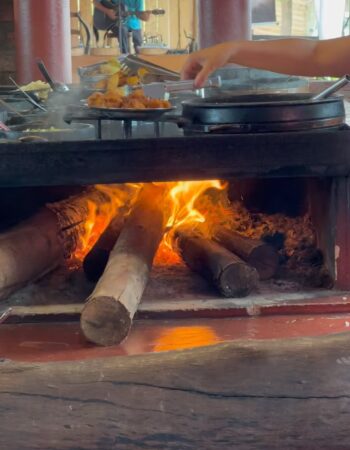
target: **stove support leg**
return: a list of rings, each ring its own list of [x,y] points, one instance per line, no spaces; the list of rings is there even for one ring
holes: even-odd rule
[[[124,120],[123,123],[124,138],[128,139],[132,137],[132,121],[130,120]]]
[[[102,139],[102,121],[99,119],[98,118],[97,125],[97,136],[99,140]]]
[[[159,122],[155,122],[154,125],[154,132],[156,137],[160,137],[160,126]]]

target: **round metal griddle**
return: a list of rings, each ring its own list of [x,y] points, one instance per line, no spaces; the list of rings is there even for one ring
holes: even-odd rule
[[[294,131],[310,129],[339,127],[345,123],[345,111],[342,97],[334,96],[320,100],[313,100],[312,94],[277,94],[258,94],[202,98],[189,100],[182,103],[182,113],[181,124],[186,134],[199,132],[214,133],[272,132],[277,131]]]

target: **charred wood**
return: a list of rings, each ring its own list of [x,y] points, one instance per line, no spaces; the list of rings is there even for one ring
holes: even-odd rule
[[[105,231],[100,237],[94,246],[86,256],[83,262],[83,269],[88,281],[97,282],[102,275],[107,264],[110,253],[114,246],[120,234],[123,223],[119,216],[113,220]]]
[[[268,244],[260,240],[254,239],[240,235],[240,234],[222,227],[221,227],[216,230],[214,237],[215,240],[230,251],[234,253],[256,269],[261,280],[265,280],[273,277],[277,271],[279,260],[279,255],[275,248]]]
[[[177,243],[183,259],[190,268],[212,281],[221,294],[227,297],[245,297],[256,287],[258,276],[256,269],[247,264],[241,259],[217,243],[199,236],[193,235],[185,231],[179,231],[177,237]]]

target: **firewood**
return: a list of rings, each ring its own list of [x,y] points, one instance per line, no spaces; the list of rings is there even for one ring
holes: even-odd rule
[[[60,236],[58,223],[55,214],[47,209],[43,208],[36,214],[22,223],[6,232],[2,233],[0,237],[0,299],[2,300],[15,291],[30,281],[34,281],[58,266],[63,260],[63,251],[62,240]]]
[[[279,259],[278,252],[270,245],[262,241],[245,237],[235,232],[222,227],[221,227],[216,230],[214,237],[214,240],[241,258],[256,269],[261,280],[265,280],[273,277],[277,271]]]
[[[212,281],[221,294],[227,297],[245,297],[256,287],[258,276],[256,269],[247,264],[237,256],[233,254],[225,248],[213,241],[199,236],[193,235],[185,231],[179,231],[177,235],[177,244],[183,259],[190,268]]]
[[[56,214],[60,229],[65,230],[64,235],[64,249],[66,258],[70,258],[80,245],[80,238],[84,235],[86,227],[86,222],[91,219],[91,207],[93,206],[99,221],[105,221],[105,228],[107,228],[112,219],[118,215],[122,216],[127,212],[129,203],[135,193],[135,187],[127,184],[123,185],[115,185],[105,188],[102,184],[98,187],[93,186],[88,188],[82,193],[76,195],[59,202],[51,203],[45,206]]]
[[[88,340],[96,344],[106,346],[120,343],[127,336],[132,324],[132,320],[136,311],[147,283],[155,254],[164,233],[166,222],[163,200],[165,192],[164,188],[151,185],[146,185],[140,194],[111,253],[105,270],[83,309],[81,317],[81,328],[83,333]]]
[[[121,210],[123,202],[127,202],[134,190],[127,187],[116,188],[112,196],[102,191],[92,187],[83,192],[72,197],[52,204],[48,204],[32,217],[0,235],[0,300],[4,299],[12,293],[29,282],[35,281],[55,268],[66,259],[71,257],[76,250],[79,243],[79,237],[84,230],[90,213],[89,206],[93,203],[107,224],[113,216],[109,210],[112,206],[113,196],[119,196]],[[114,205],[114,214],[120,210]]]
[[[108,261],[110,253],[114,246],[120,234],[121,229],[124,223],[119,216],[114,220],[113,220],[105,231],[100,237],[94,246],[86,256],[83,262],[83,269],[88,281],[97,282],[102,275],[104,271]]]

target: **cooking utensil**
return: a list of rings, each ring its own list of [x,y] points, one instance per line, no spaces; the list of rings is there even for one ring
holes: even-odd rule
[[[41,59],[37,59],[36,63],[40,71],[44,77],[48,84],[49,84],[53,91],[60,93],[65,93],[69,92],[69,88],[66,84],[54,81],[48,72],[48,71],[44,63]]]
[[[157,99],[162,98],[167,94],[178,92],[188,91],[195,90],[194,84],[194,80],[185,80],[187,81],[165,82],[158,82],[147,84],[141,86],[146,96]],[[221,78],[222,77],[219,76],[208,79],[204,87],[217,87],[217,88],[221,87]]]
[[[0,121],[0,130],[6,131],[6,132],[10,131],[10,128],[6,126],[3,122]]]
[[[10,76],[9,78],[12,83],[13,83],[26,99],[27,101],[37,108],[42,110],[46,112],[47,111],[46,108],[45,108],[37,102],[25,91],[18,85],[14,79]]]
[[[169,70],[138,57],[133,55],[128,55],[121,60],[121,67],[123,72],[127,74],[131,72],[137,73],[138,70],[142,68],[148,70],[146,71],[154,75],[158,75],[163,77],[167,80],[180,80],[180,74],[174,71]]]
[[[319,93],[313,96],[313,101],[317,101],[328,98],[330,96],[345,86],[350,82],[350,77],[349,75],[345,75],[336,82]]]
[[[0,105],[7,110],[7,111],[12,113],[21,117],[23,117],[23,115],[14,108],[8,103],[6,102],[2,99],[0,99]]]

